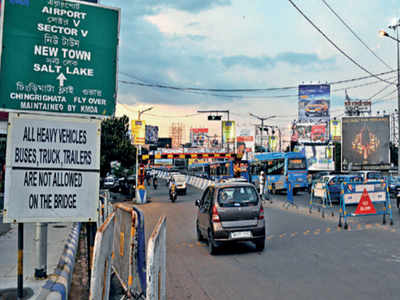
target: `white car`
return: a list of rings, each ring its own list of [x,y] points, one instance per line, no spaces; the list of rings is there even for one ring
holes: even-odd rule
[[[178,193],[180,192],[184,195],[186,195],[187,188],[186,185],[186,175],[176,174],[172,176],[175,181],[176,187]]]

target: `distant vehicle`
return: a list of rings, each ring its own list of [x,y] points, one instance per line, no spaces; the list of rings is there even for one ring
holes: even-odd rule
[[[253,185],[249,183],[221,183],[209,186],[204,192],[200,200],[196,200],[195,204],[198,208],[196,223],[197,238],[199,241],[206,240],[208,243],[208,250],[210,254],[215,254],[218,246],[222,243],[237,241],[250,241],[254,242],[258,251],[262,251],[265,247],[265,227],[264,210],[258,193]]]
[[[329,108],[328,103],[326,100],[319,99],[321,100],[313,100],[305,106],[305,114],[307,117],[311,116],[320,117],[324,116],[328,116],[328,112]]]
[[[366,182],[370,181],[383,180],[384,178],[382,173],[378,171],[359,171],[352,173],[355,174],[362,176],[363,180]]]
[[[230,160],[225,160],[223,161],[217,161],[190,165],[188,172],[190,175],[208,179],[213,181],[218,182],[222,180],[230,178],[234,178],[238,176],[245,178],[250,182],[249,169],[249,165],[248,161],[244,160],[239,162],[235,162]]]
[[[356,182],[363,182],[363,178],[359,175],[326,175],[328,176],[323,176],[320,180],[324,181],[327,185],[329,192],[331,201],[333,202],[340,203],[341,188],[341,184],[344,182],[349,182],[347,183]]]
[[[114,176],[107,176],[104,180],[104,181],[103,185],[105,189],[109,189],[110,191],[117,192],[119,188],[119,180]]]
[[[175,181],[177,193],[179,194],[180,193],[184,195],[186,195],[187,190],[186,183],[186,175],[176,174],[172,176]]]
[[[307,191],[311,182],[311,175],[308,174],[308,169],[307,160],[304,154],[299,152],[270,152],[268,153],[256,153],[254,159],[250,163],[251,182],[258,186],[259,176],[262,170],[264,171],[267,181],[266,188],[268,188],[270,193],[274,194],[277,192],[287,190],[289,182],[294,183],[293,194],[296,194],[299,190]]]
[[[388,182],[390,193],[395,193],[399,187],[400,190],[400,177],[398,176],[391,176],[388,178]]]

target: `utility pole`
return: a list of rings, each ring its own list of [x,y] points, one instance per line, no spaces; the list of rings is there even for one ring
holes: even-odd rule
[[[222,113],[227,115],[227,121],[231,120],[230,119],[230,111],[228,110],[198,110],[197,113],[203,113],[214,114],[212,113],[218,114],[222,114]],[[221,125],[221,146],[223,149],[223,131],[222,122]],[[212,116],[209,116],[209,120],[221,120],[221,116],[217,116],[217,118],[212,118]],[[227,151],[229,152],[230,150],[229,143],[227,143]]]
[[[249,113],[249,115],[261,121],[261,129],[260,138],[261,146],[263,146],[263,137],[264,125],[264,121],[268,120],[269,119],[277,117],[274,115],[266,117],[261,117],[251,113]]]

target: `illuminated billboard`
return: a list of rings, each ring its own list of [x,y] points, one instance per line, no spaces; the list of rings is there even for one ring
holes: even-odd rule
[[[390,167],[390,150],[389,146],[390,138],[390,121],[389,116],[385,116],[381,117],[344,117],[342,120],[342,170],[377,169],[386,169]]]
[[[324,121],[329,121],[330,115],[330,85],[324,84],[316,84],[312,85],[299,85],[298,90],[298,119],[303,122],[316,122],[320,123]]]

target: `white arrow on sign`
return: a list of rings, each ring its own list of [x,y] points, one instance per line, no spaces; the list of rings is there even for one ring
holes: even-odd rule
[[[59,79],[59,86],[62,87],[64,86],[64,81],[67,80],[67,79],[63,73],[61,73],[57,78],[58,81]]]

